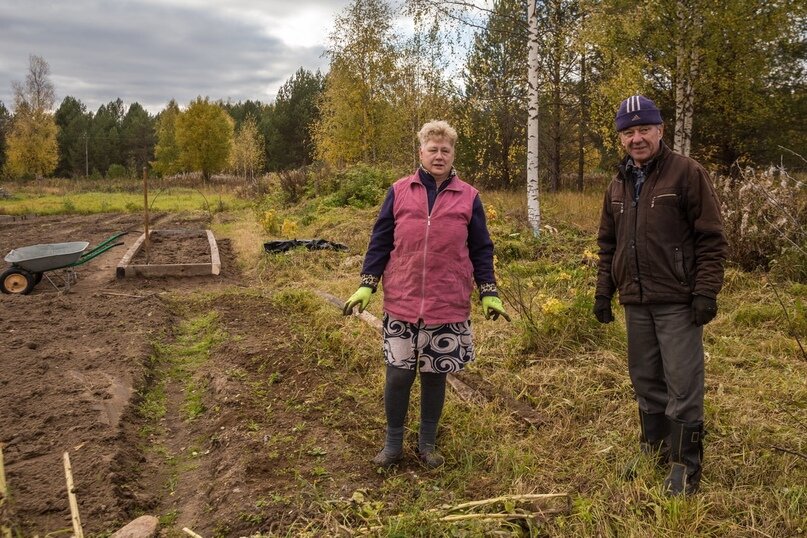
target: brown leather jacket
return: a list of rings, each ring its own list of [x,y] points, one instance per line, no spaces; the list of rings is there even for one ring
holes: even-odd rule
[[[727,243],[723,230],[719,203],[706,171],[694,160],[674,152],[662,144],[660,152],[649,166],[638,202],[634,202],[634,185],[625,168],[627,158],[622,161],[617,175],[610,184],[605,194],[598,237],[599,261],[596,295],[611,297],[618,288],[620,304],[690,303],[694,294],[715,298],[723,284],[723,262],[727,253]]]

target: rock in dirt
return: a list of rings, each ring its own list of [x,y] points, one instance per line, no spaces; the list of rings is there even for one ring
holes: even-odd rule
[[[155,538],[159,523],[158,519],[153,516],[141,516],[131,522],[110,536],[110,538]]]

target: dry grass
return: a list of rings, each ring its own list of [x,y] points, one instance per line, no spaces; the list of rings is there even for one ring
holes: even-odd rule
[[[526,226],[526,206],[520,193],[483,192],[483,203],[497,214],[489,222],[496,244],[508,253],[497,262],[500,278],[515,266],[532,285],[533,299],[529,306],[536,320],[531,329],[513,303],[507,306],[515,315],[513,324],[484,321],[476,304],[472,313],[478,360],[470,367],[497,389],[533,406],[546,420],[539,429],[526,428],[495,403],[474,406],[449,395],[439,440],[449,462],[443,472],[415,482],[395,473],[388,476],[382,489],[371,494],[384,505],[378,536],[482,535],[496,531],[511,535],[566,536],[795,536],[807,530],[807,471],[804,461],[807,417],[807,366],[769,288],[761,276],[729,270],[717,320],[707,327],[706,459],[702,493],[690,499],[668,499],[659,489],[664,475],[642,460],[636,481],[622,481],[621,471],[637,452],[638,420],[625,361],[624,325],[618,308],[617,323],[605,327],[589,324],[594,268],[581,263],[594,250],[601,194],[543,195],[543,222],[551,227],[538,239],[532,238]],[[375,210],[295,208],[286,213],[301,222],[300,235],[346,242],[351,253],[297,251],[286,255],[266,256],[261,263],[273,275],[272,288],[320,289],[345,298],[354,290]],[[428,507],[507,494],[570,492],[574,500],[570,514],[529,524],[477,522],[448,527],[426,516]],[[378,336],[369,329],[356,330],[357,319],[341,319],[334,309],[328,322],[327,340],[313,340],[331,350],[354,346],[356,353],[346,365],[367,365],[373,372],[363,397],[377,397],[383,391]],[[783,283],[792,317],[803,339],[805,286]],[[381,441],[380,417],[374,417],[364,435]],[[413,392],[409,429],[416,429],[417,390]],[[372,300],[369,311],[380,316],[381,296]]]

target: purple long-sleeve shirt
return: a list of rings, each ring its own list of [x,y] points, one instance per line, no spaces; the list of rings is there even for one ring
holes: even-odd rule
[[[474,199],[471,218],[468,227],[468,241],[469,257],[473,267],[475,281],[480,290],[480,296],[497,295],[493,264],[493,254],[494,246],[487,229],[485,212],[478,194]],[[365,275],[380,278],[385,269],[394,246],[395,219],[393,214],[394,198],[394,189],[390,186],[374,226],[362,270],[363,282],[367,281]],[[438,190],[434,177],[421,168],[418,172],[420,181],[426,188],[429,210],[431,214],[437,195],[453,180],[453,175],[443,182]]]

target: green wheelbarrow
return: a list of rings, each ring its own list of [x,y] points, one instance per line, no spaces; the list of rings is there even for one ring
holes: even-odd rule
[[[29,294],[44,276],[58,291],[68,291],[70,287],[76,280],[75,267],[83,264],[114,247],[125,244],[115,241],[128,232],[120,232],[108,238],[88,251],[89,242],[83,241],[32,245],[11,250],[3,259],[11,264],[0,276],[0,291],[7,294]],[[62,288],[46,273],[60,269],[65,271],[61,278]]]

